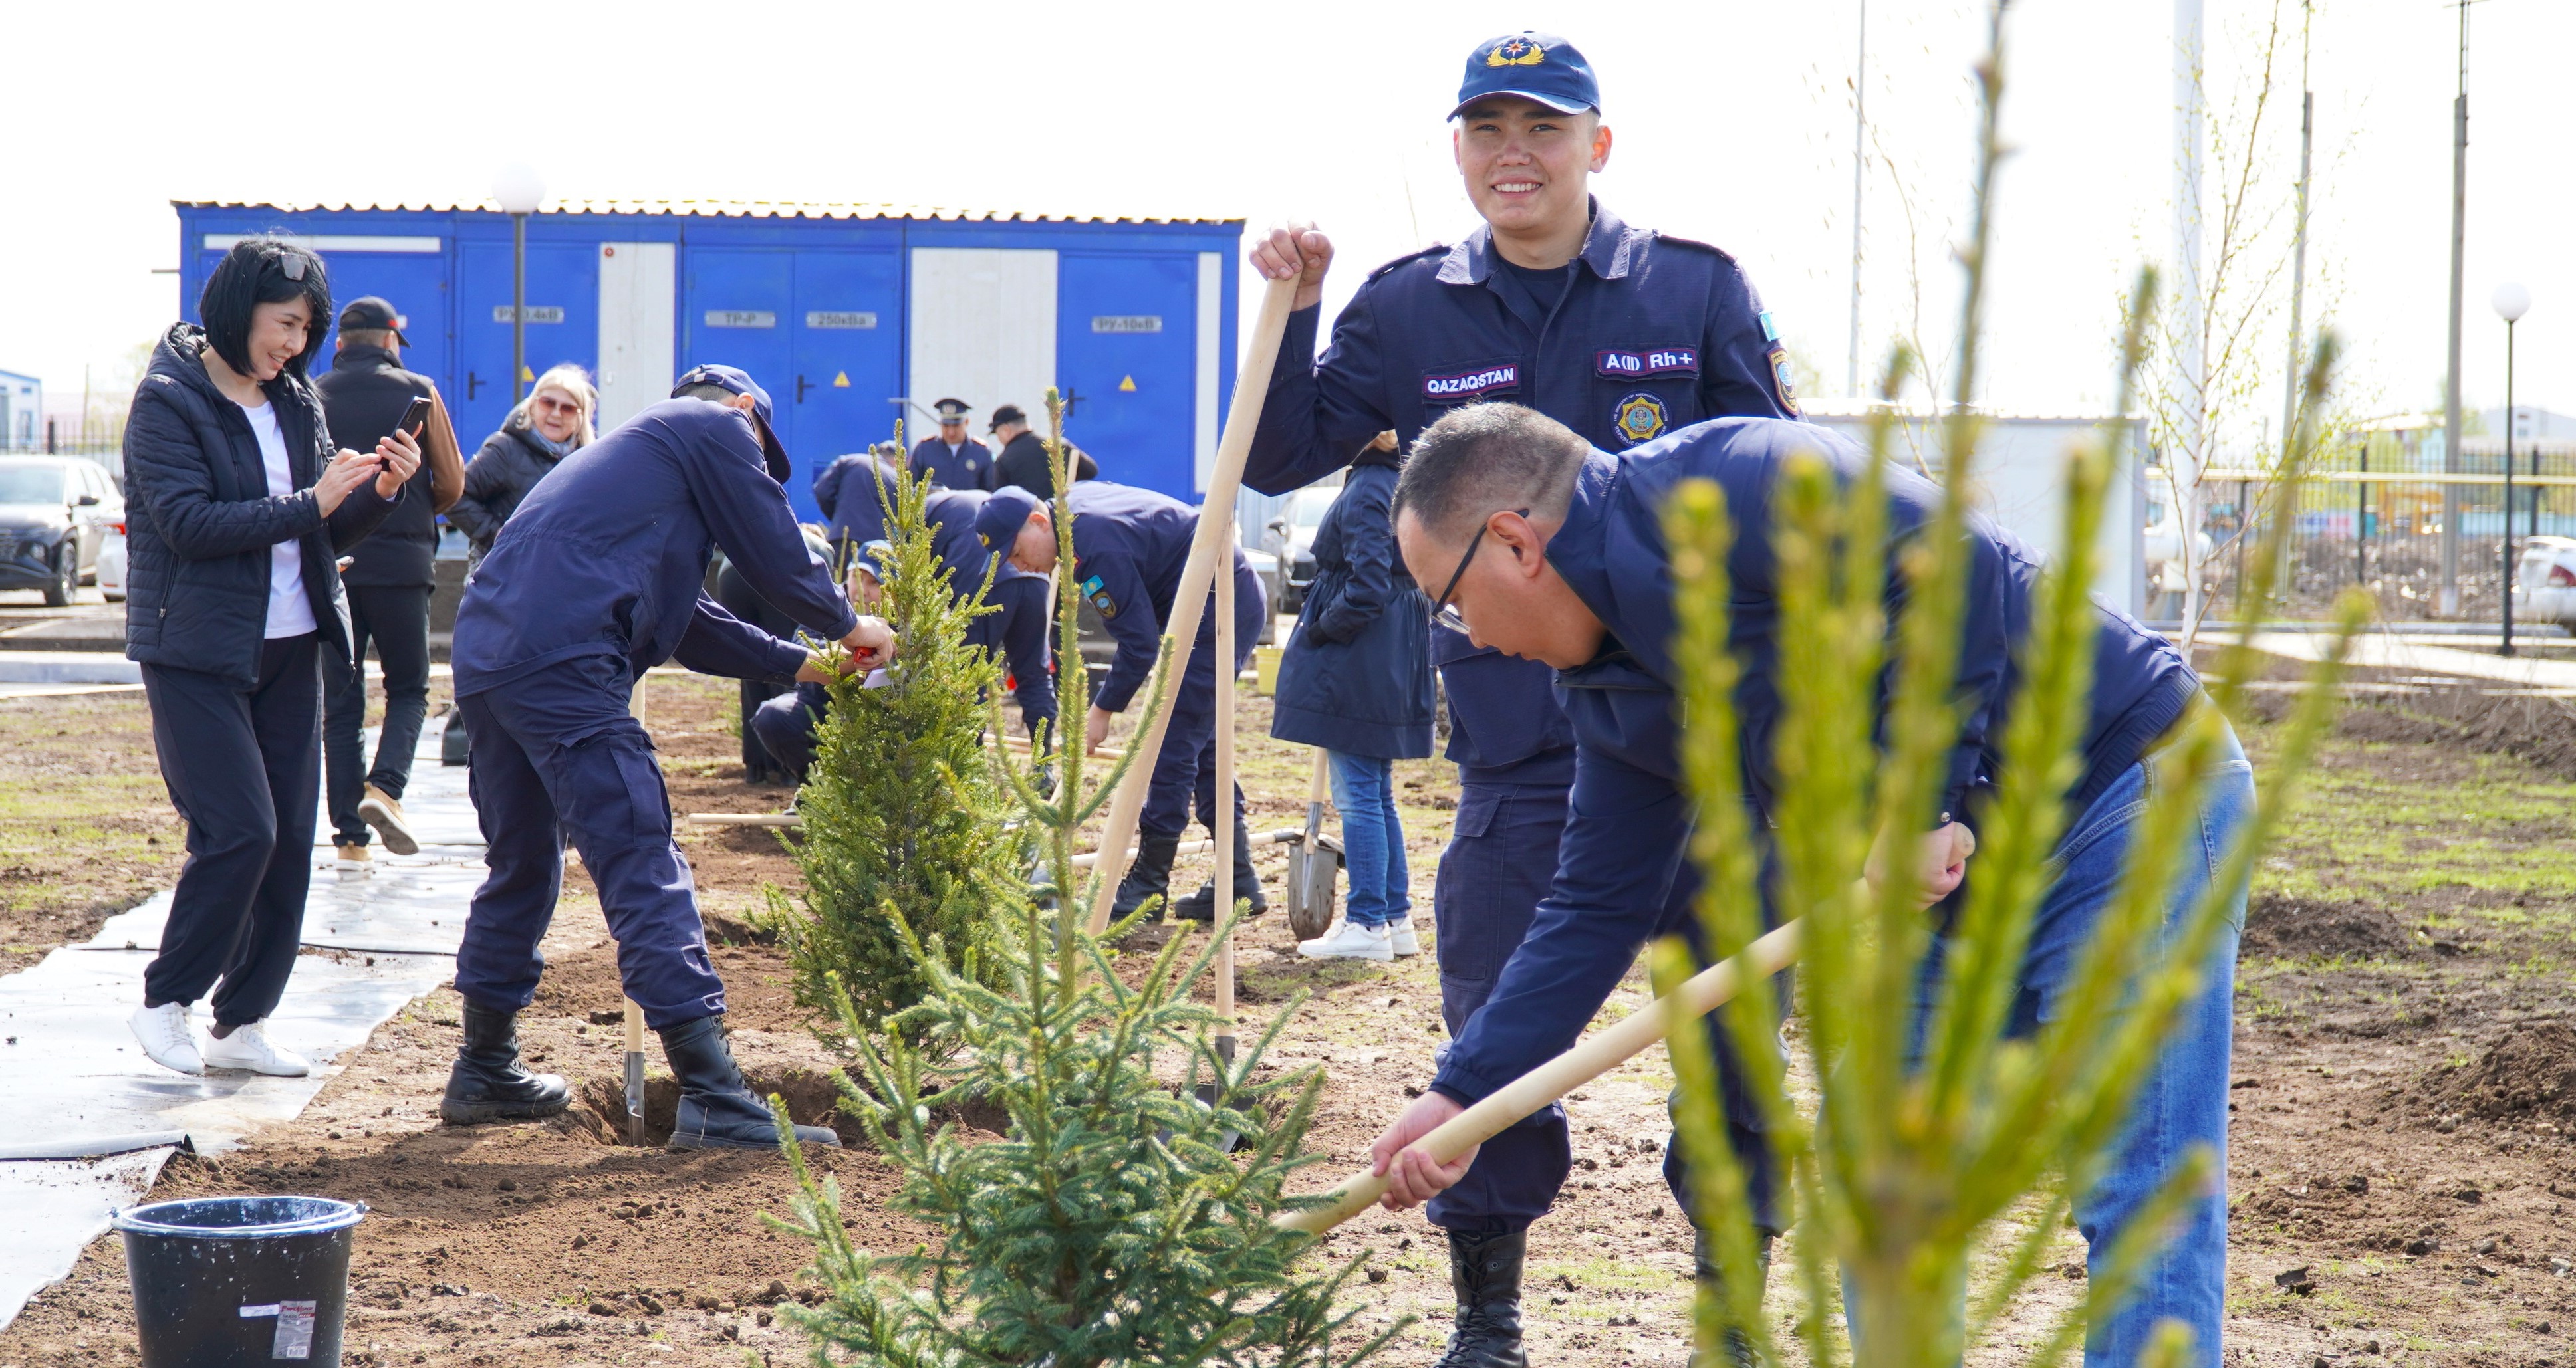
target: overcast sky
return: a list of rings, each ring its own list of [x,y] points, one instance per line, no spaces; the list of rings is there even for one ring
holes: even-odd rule
[[[775,3],[341,5],[274,11],[47,0],[12,13],[12,76],[0,104],[23,141],[0,201],[0,368],[39,373],[59,400],[91,364],[106,373],[177,314],[175,199],[480,201],[503,160],[528,159],[562,196],[859,200],[1037,211],[1315,219],[1344,251],[1327,304],[1337,308],[1370,264],[1472,227],[1442,124],[1470,43],[1521,26],[1562,31],[1594,60],[1617,143],[1596,193],[1629,220],[1721,245],[1746,264],[1800,359],[1841,390],[1847,334],[1856,3],[1786,3],[1208,6]],[[2081,412],[2107,403],[2117,296],[2139,262],[2168,255],[2171,11],[2154,1],[2021,0],[2009,31],[2009,140],[1984,400],[2015,412]],[[2351,344],[2346,404],[2369,412],[2434,405],[2443,371],[2456,12],[2435,0],[2322,0],[2314,14],[2318,165],[2309,296]],[[2502,402],[2503,330],[2486,303],[2497,282],[2518,277],[2537,297],[2519,343],[2521,401],[2576,410],[2576,188],[2563,83],[2576,50],[2576,6],[2561,0],[2487,0],[2474,11],[2465,395],[2474,407]],[[1864,371],[1906,330],[1948,355],[1955,272],[1945,256],[1964,209],[1983,7],[1953,0],[1873,0],[1866,91],[1873,138],[1864,217]],[[2286,260],[2286,191],[2297,161],[2298,4],[2290,0],[2278,95],[2261,131],[2255,213],[2274,226],[2238,268],[2256,277]],[[2240,151],[2271,3],[2207,0],[2213,136]],[[2239,440],[2279,407],[2282,280],[2252,352],[2265,391],[2243,401]]]

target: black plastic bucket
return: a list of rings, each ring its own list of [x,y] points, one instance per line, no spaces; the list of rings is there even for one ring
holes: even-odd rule
[[[306,1196],[236,1196],[169,1201],[122,1210],[113,1219],[122,1236],[135,1300],[143,1368],[248,1368],[285,1362],[339,1365],[352,1231],[365,1214],[364,1205]]]

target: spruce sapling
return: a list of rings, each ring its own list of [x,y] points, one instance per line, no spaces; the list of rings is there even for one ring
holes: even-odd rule
[[[1289,1002],[1237,1062],[1214,1049],[1215,1014],[1191,999],[1213,960],[1213,941],[1184,962],[1192,938],[1173,937],[1132,986],[1118,976],[1102,939],[1084,932],[1072,865],[1076,832],[1114,789],[1127,761],[1088,785],[1079,752],[1085,691],[1065,687],[1053,736],[1074,739],[1074,752],[1016,760],[994,746],[988,760],[1035,835],[1048,877],[1034,889],[1005,871],[982,874],[991,938],[979,975],[960,972],[936,945],[894,922],[928,991],[875,1033],[840,999],[854,1067],[840,1075],[845,1107],[903,1176],[889,1208],[937,1229],[935,1242],[885,1256],[854,1246],[840,1215],[841,1191],[786,1141],[798,1185],[791,1219],[774,1223],[814,1242],[826,1300],[782,1311],[812,1342],[816,1362],[930,1368],[994,1365],[1333,1365],[1366,1359],[1404,1326],[1369,1337],[1352,1330],[1340,1293],[1365,1260],[1299,1262],[1312,1238],[1275,1228],[1271,1216],[1304,1203],[1285,1195],[1291,1177],[1316,1159],[1303,1146],[1325,1079],[1312,1067],[1256,1082],[1264,1055],[1299,1003]],[[1050,454],[1057,463],[1055,525],[1064,570],[1073,566],[1060,405],[1050,390]],[[1075,575],[1057,575],[1061,678],[1081,680]],[[1001,1129],[1001,1138],[969,1135],[959,1116],[969,1108]],[[1172,646],[1168,640],[1146,709],[1162,707]],[[1214,1083],[1209,1104],[1192,1097],[1201,1080]]]
[[[903,468],[888,474],[872,465],[890,514],[886,524],[891,553],[877,609],[897,633],[899,659],[877,679],[841,678],[828,685],[831,704],[818,730],[815,762],[797,798],[802,837],[786,841],[803,872],[804,890],[793,903],[772,888],[769,915],[794,968],[794,993],[799,1004],[837,1021],[839,985],[843,984],[860,1023],[872,1025],[919,1001],[928,981],[898,924],[940,948],[946,964],[968,971],[985,949],[986,881],[1011,867],[1003,798],[981,751],[1003,672],[986,651],[964,639],[988,583],[954,584],[935,551],[925,512],[929,484]]]

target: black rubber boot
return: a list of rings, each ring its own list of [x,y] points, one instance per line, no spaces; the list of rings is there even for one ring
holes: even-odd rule
[[[751,1092],[730,1055],[719,1015],[687,1021],[659,1032],[664,1052],[681,1090],[669,1146],[674,1149],[777,1149],[781,1140],[769,1104]],[[798,1125],[793,1128],[800,1144],[838,1147],[838,1134],[826,1127]]]
[[[1269,908],[1246,839],[1249,833],[1239,829],[1233,852],[1233,898],[1238,901],[1249,901],[1248,915],[1261,915]],[[1216,895],[1212,878],[1196,892],[1173,903],[1171,913],[1177,919],[1205,923],[1212,922]]]
[[[1481,1235],[1447,1231],[1456,1308],[1452,1334],[1435,1368],[1526,1368],[1527,1360],[1522,1341],[1520,1301],[1527,1232]]]
[[[1689,1368],[1717,1368],[1721,1364],[1734,1368],[1756,1368],[1757,1361],[1749,1340],[1740,1330],[1730,1327],[1725,1332],[1723,1360],[1694,1349]],[[1723,1291],[1725,1276],[1717,1261],[1712,1241],[1705,1231],[1695,1229],[1693,1256],[1695,1288],[1704,1287]],[[1767,1282],[1774,1237],[1769,1231],[1758,1231],[1755,1275],[1757,1280]]]
[[[1167,909],[1169,875],[1179,841],[1178,835],[1146,835],[1139,836],[1137,853],[1117,888],[1112,910],[1113,917],[1122,918],[1133,912],[1149,898],[1164,899],[1147,918],[1149,922],[1161,922]]]
[[[531,1073],[521,1066],[515,1034],[515,1013],[465,1001],[462,1016],[463,1039],[439,1108],[444,1123],[466,1125],[509,1120],[531,1120],[559,1114],[568,1108],[572,1094],[564,1079],[557,1075]]]

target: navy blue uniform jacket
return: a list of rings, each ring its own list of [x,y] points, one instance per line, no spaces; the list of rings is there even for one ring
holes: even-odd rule
[[[453,644],[455,691],[460,697],[493,688],[559,662],[597,654],[623,657],[632,676],[671,659],[700,672],[787,684],[808,657],[804,648],[737,620],[704,595],[705,572],[718,545],[759,595],[800,625],[828,640],[853,631],[857,618],[828,568],[811,554],[746,414],[699,399],[658,402],[598,441],[565,458],[525,499],[503,529],[460,604]]]
[[[981,647],[1003,661],[1024,722],[1032,731],[1055,716],[1056,698],[1047,642],[1052,610],[1048,577],[1018,570],[1005,561],[998,566],[983,601],[999,610],[973,618],[966,632],[966,643]],[[925,501],[925,518],[933,533],[933,550],[948,573],[951,592],[962,597],[982,587],[991,556],[975,530],[975,518],[987,494],[981,490],[933,489]]]
[[[1320,308],[1292,313],[1249,456],[1245,482],[1266,493],[1285,493],[1336,470],[1379,432],[1394,428],[1407,450],[1421,430],[1453,407],[1483,400],[1508,400],[1546,413],[1603,449],[1618,450],[1714,416],[1795,417],[1794,399],[1781,377],[1783,356],[1755,291],[1734,260],[1714,247],[1629,226],[1595,202],[1588,236],[1557,307],[1544,315],[1496,264],[1489,228],[1481,226],[1455,246],[1430,248],[1376,268],[1339,317],[1326,355],[1314,359]],[[1546,666],[1478,650],[1457,634],[1433,630],[1432,654],[1452,697],[1451,757],[1467,781],[1563,784],[1571,777],[1573,735],[1551,697]],[[1416,566],[1429,592],[1448,572]]]
[[[1823,458],[1848,482],[1867,455],[1843,437],[1809,425],[1724,418],[1615,457],[1596,451],[1586,460],[1566,522],[1547,545],[1548,561],[1609,631],[1596,660],[1559,675],[1559,695],[1578,735],[1578,767],[1553,887],[1486,1004],[1453,1045],[1433,1085],[1456,1100],[1475,1101],[1571,1045],[1650,938],[1679,928],[1697,884],[1684,858],[1692,817],[1681,774],[1674,689],[1672,579],[1659,513],[1678,481],[1703,476],[1721,485],[1732,525],[1730,645],[1745,669],[1737,696],[1749,798],[1760,817],[1774,792],[1769,757],[1780,705],[1772,670],[1782,624],[1772,580],[1768,494],[1784,460],[1803,451]],[[2020,541],[1978,516],[1970,518],[1972,565],[1958,684],[1967,705],[1944,804],[1952,814],[1966,811],[1971,792],[1991,783],[2016,677],[2013,657],[2028,629],[2040,562]],[[2122,612],[2102,606],[2083,777],[2067,800],[2078,811],[2132,765],[2182,715],[2200,684],[2175,648]],[[1913,472],[1893,468],[1887,475],[1891,536],[1903,537],[1930,518],[1940,490]]]
[[[1151,676],[1198,523],[1198,509],[1162,493],[1104,480],[1077,480],[1065,497],[1073,515],[1072,533],[1077,589],[1098,609],[1117,649],[1110,669],[1093,698],[1105,711],[1122,713]],[[1192,644],[1176,643],[1175,679]],[[1239,546],[1234,553],[1234,568],[1241,571],[1247,563]],[[1203,629],[1214,620],[1203,612]]]
[[[880,488],[875,461],[871,453],[861,452],[839,456],[815,476],[810,489],[825,520],[829,540],[859,543],[883,538],[886,513],[885,498],[893,492],[893,475],[889,473],[886,484]]]
[[[993,490],[996,486],[995,457],[983,442],[969,438],[952,454],[943,440],[934,435],[916,444],[910,452],[910,468],[917,477],[925,477],[941,487],[959,490]]]

